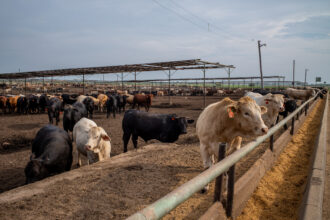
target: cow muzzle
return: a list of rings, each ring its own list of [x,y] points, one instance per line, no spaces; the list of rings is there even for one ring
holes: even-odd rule
[[[262,128],[261,127],[261,131],[263,134],[267,134],[268,130],[268,128],[266,127]]]
[[[85,145],[85,150],[87,151],[91,151],[92,150],[90,145]]]

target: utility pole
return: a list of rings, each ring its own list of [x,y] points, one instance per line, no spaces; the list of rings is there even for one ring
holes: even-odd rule
[[[266,46],[266,44],[261,44],[260,42],[262,41],[258,40],[258,44],[259,58],[260,72],[261,84],[261,88],[264,89],[263,77],[262,68],[261,53],[261,49],[259,49],[263,46]]]
[[[304,86],[306,89],[306,83],[307,75],[307,71],[310,70],[306,68],[305,71],[305,75]]]
[[[293,60],[293,79],[292,86],[295,87],[295,60]]]

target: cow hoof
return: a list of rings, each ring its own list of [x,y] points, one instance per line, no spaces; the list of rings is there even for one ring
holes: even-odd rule
[[[80,166],[78,162],[77,165],[78,169]]]

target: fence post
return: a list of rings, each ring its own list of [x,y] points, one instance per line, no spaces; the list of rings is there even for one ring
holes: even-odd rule
[[[294,117],[292,118],[291,129],[290,134],[293,135],[294,133],[294,121],[295,121]]]
[[[229,169],[228,174],[228,181],[227,198],[226,213],[227,217],[231,217],[232,215],[233,199],[234,195],[234,191],[235,175],[235,165],[234,165]]]
[[[221,199],[222,192],[223,178],[223,174],[222,174],[216,178],[215,186],[214,197],[214,202],[222,200]],[[224,143],[220,143],[219,146],[218,158],[218,162],[225,158],[226,148],[226,144]]]
[[[307,116],[307,110],[308,108],[306,104],[305,109],[305,116]]]
[[[274,137],[274,135],[273,135],[271,136],[270,137],[270,147],[271,151],[273,151]]]

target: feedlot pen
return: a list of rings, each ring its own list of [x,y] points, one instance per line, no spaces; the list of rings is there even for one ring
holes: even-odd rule
[[[11,189],[23,185],[25,180],[24,168],[29,159],[31,142],[39,129],[48,122],[47,114],[22,116],[16,115],[8,115],[0,116],[0,132],[1,138],[0,161],[0,191],[5,193],[0,194],[0,214],[3,219],[16,219],[54,218],[60,219],[67,218],[88,219],[108,218],[123,219],[150,204],[203,171],[202,163],[199,151],[198,139],[195,135],[195,125],[188,127],[188,135],[182,135],[175,144],[162,144],[157,141],[149,141],[154,144],[142,148],[145,143],[139,139],[139,150],[135,151],[130,141],[127,154],[123,154],[121,122],[123,114],[117,115],[116,119],[110,118],[106,120],[105,113],[96,113],[94,117],[95,122],[106,130],[112,139],[112,146],[111,159],[106,161],[76,169],[76,153],[73,151],[74,159],[72,171],[45,179],[45,180],[6,192]],[[200,114],[203,101],[203,97],[173,97],[173,101],[176,105],[169,108],[164,103],[168,101],[168,97],[156,97],[150,112],[165,113],[175,113],[180,116],[190,117],[196,120]],[[167,217],[173,217],[195,219],[200,216],[212,205],[213,199],[213,183],[208,194],[196,194],[190,199],[171,212]],[[236,165],[236,179],[243,175],[263,153],[268,147],[268,142],[261,145]],[[222,99],[222,97],[207,97],[207,105]],[[59,125],[62,127],[62,120]],[[280,135],[276,134],[275,139]]]

